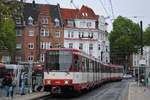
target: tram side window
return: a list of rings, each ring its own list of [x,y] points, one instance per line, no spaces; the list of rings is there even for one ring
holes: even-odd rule
[[[86,59],[86,64],[87,72],[89,72],[89,61],[87,57]]]
[[[92,59],[91,62],[90,72],[94,72],[94,68],[95,70],[94,66],[95,67],[94,65],[94,61]]]
[[[86,72],[86,60],[84,56],[82,59],[82,62],[83,72]]]
[[[99,62],[98,63],[98,72],[102,71],[101,70],[101,66]]]
[[[98,64],[95,60],[95,72],[98,72]]]
[[[79,56],[78,55],[74,55],[74,63],[75,71],[79,71],[80,63]]]
[[[104,73],[105,69],[104,71],[104,66],[102,64],[101,68],[101,72]]]

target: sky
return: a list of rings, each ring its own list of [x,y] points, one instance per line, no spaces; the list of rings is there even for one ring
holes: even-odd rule
[[[48,4],[52,4],[56,5],[58,2],[60,5],[60,7],[65,8],[73,8],[73,9],[77,8],[81,8],[82,5],[85,5],[93,9],[94,12],[98,15],[102,15],[106,17],[106,20],[109,25],[108,26],[108,31],[111,31],[112,29],[112,25],[113,19],[118,18],[116,17],[120,15],[126,17],[132,20],[136,23],[140,23],[138,22],[143,21],[143,29],[145,30],[148,26],[150,23],[150,0],[72,0],[74,2],[72,3],[71,4],[71,0],[36,0],[34,1],[38,3]],[[24,0],[27,2],[32,2],[32,0]],[[112,7],[111,5],[112,2]],[[111,1],[111,3],[109,2]]]

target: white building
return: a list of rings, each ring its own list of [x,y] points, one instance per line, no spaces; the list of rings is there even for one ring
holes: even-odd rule
[[[143,59],[147,60],[146,61],[146,66],[150,67],[150,46],[144,46],[143,49]],[[133,66],[139,66],[139,64],[141,56],[140,54],[133,54]]]
[[[81,9],[61,9],[61,13],[64,21],[64,47],[67,48],[74,48],[83,50],[85,52],[90,55],[100,59],[100,61],[104,63],[108,63],[110,62],[109,53],[109,46],[108,35],[106,31],[106,26],[105,21],[103,16],[100,17],[94,13],[94,12],[91,8],[84,6],[82,6]],[[103,20],[100,19],[103,18]]]

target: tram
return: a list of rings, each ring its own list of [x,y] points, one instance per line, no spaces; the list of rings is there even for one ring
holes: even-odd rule
[[[123,75],[123,66],[114,65],[110,64],[103,64],[97,59],[77,49],[63,48],[52,48],[48,50],[47,49],[45,56],[44,72],[44,76],[43,80],[44,88],[45,91],[49,91],[53,94],[69,93],[73,92],[79,93],[83,91],[88,91],[88,90],[101,85],[101,84],[105,82],[112,81],[121,80]]]

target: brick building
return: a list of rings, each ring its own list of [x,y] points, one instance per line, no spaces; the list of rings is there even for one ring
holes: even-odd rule
[[[33,4],[27,3],[25,3],[24,6],[23,13],[23,17],[17,17],[16,20],[16,34],[17,38],[16,51],[16,60],[17,62],[22,61],[26,61],[24,62],[30,61],[38,62],[37,61],[43,62],[44,60],[44,54],[46,49],[57,47],[62,47],[64,42],[63,35],[63,28],[61,16],[59,12],[60,12],[60,6],[58,5],[53,5],[39,4],[35,4],[35,2],[31,3]]]

